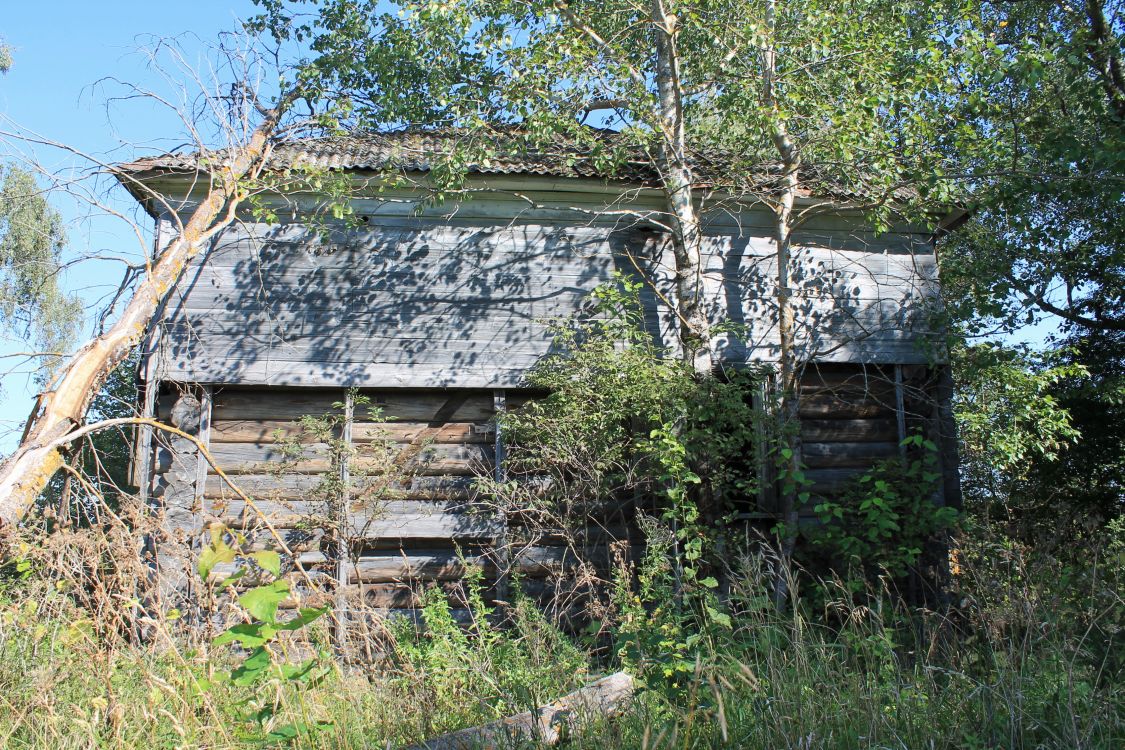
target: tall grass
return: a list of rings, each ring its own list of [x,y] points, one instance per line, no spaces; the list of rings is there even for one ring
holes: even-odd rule
[[[1094,561],[1081,571],[1050,560],[1037,560],[1008,542],[977,537],[958,556],[954,610],[944,614],[902,611],[886,587],[874,586],[860,596],[842,584],[821,581],[818,594],[781,613],[763,594],[768,585],[751,556],[734,568],[730,599],[733,627],[710,626],[692,639],[692,669],[673,685],[665,677],[658,655],[629,663],[646,686],[626,716],[569,741],[582,748],[1111,748],[1125,747],[1120,624],[1123,608],[1119,579]],[[228,651],[185,646],[160,622],[144,646],[107,638],[67,592],[48,581],[9,583],[0,606],[0,748],[237,748],[258,746],[246,733],[244,716],[268,706],[278,724],[299,719],[332,722],[301,740],[301,748],[390,748],[527,709],[568,691],[619,663],[556,630],[526,602],[516,602],[514,614],[503,628],[480,616],[467,629],[454,624],[443,595],[428,597],[426,632],[398,626],[386,638],[387,659],[375,666],[338,665],[320,682],[307,687],[272,679],[244,689],[213,678],[232,663]]]

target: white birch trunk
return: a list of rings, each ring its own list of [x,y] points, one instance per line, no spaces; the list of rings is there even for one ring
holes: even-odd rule
[[[685,360],[692,363],[696,373],[710,374],[713,365],[711,346],[710,325],[705,304],[703,278],[702,233],[694,198],[693,177],[688,158],[678,54],[676,48],[677,30],[675,17],[665,12],[662,0],[652,0],[651,11],[655,37],[658,122],[661,133],[660,169],[672,219],[673,233],[672,239],[676,268],[676,285],[680,338]]]
[[[0,467],[0,527],[16,523],[23,517],[63,462],[59,439],[81,425],[90,402],[108,376],[142,338],[157,307],[177,282],[183,270],[212,236],[232,221],[239,199],[239,184],[242,178],[258,167],[280,118],[280,110],[267,111],[246,145],[233,152],[232,158],[212,175],[212,188],[184,225],[180,233],[159,256],[114,325],[72,355],[51,388],[41,396],[17,449]]]

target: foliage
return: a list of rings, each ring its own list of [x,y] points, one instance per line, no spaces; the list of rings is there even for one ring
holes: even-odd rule
[[[655,552],[639,571],[645,590],[662,607],[635,606],[621,628],[624,660],[641,670],[646,687],[625,715],[569,742],[575,748],[842,747],[1117,748],[1125,734],[1121,619],[1124,613],[1121,523],[1115,535],[1088,541],[1086,563],[1065,563],[973,523],[959,537],[953,571],[957,608],[942,614],[906,613],[896,608],[897,595],[873,584],[859,605],[851,589],[826,583],[825,611],[799,606],[783,612],[772,606],[770,568],[755,549],[729,550],[731,622],[675,619],[669,558]],[[386,662],[364,668],[330,669],[318,680],[285,680],[279,659],[247,686],[226,678],[244,665],[250,650],[199,649],[186,645],[160,620],[155,645],[104,639],[96,619],[110,613],[86,609],[33,556],[31,572],[0,590],[0,691],[9,710],[0,713],[0,734],[9,748],[65,750],[94,747],[158,750],[186,747],[258,748],[271,729],[302,723],[331,722],[332,729],[302,734],[300,747],[331,749],[411,744],[448,729],[470,726],[546,702],[591,679],[599,669],[614,668],[550,626],[529,602],[514,600],[510,627],[493,624],[475,593],[467,627],[460,625],[442,592],[428,593],[422,631],[401,622]],[[275,590],[247,601],[246,622],[268,628],[279,596]],[[299,638],[322,620],[271,641],[277,653],[309,646]],[[265,706],[273,712],[264,730],[248,714]],[[267,588],[276,582],[271,570],[253,569]],[[664,551],[675,538],[665,532]]]
[[[468,623],[456,619],[450,606],[450,593],[435,585],[424,593],[420,628],[408,618],[393,624],[395,639],[393,678],[397,686],[424,706],[460,707],[456,712],[430,716],[422,714],[411,718],[426,737],[528,710],[583,685],[590,671],[586,655],[548,620],[536,604],[519,593],[519,585],[512,586],[514,594],[507,606],[505,627],[496,625],[493,609],[484,604],[483,570],[470,565],[459,596],[467,606]]]
[[[1072,549],[1125,513],[1125,332],[1088,330],[1072,325],[1070,334],[1058,344],[1059,368],[1066,368],[1066,374],[1051,384],[1048,393],[1068,415],[1078,436],[1060,447],[1054,460],[1033,460],[1026,472],[1015,503],[1025,531],[1019,537],[1040,546],[1058,545],[1059,554],[1068,547]]]
[[[0,167],[0,332],[32,340],[40,354],[34,355],[48,365],[38,373],[39,382],[46,383],[52,370],[69,347],[75,326],[81,318],[82,311],[79,299],[62,292],[58,279],[62,271],[61,254],[66,240],[61,216],[49,206],[32,175],[14,166]]]
[[[755,426],[763,422],[751,401],[756,373],[732,372],[728,379],[696,378],[690,366],[656,345],[644,326],[640,284],[621,276],[616,283],[602,286],[594,293],[591,317],[556,328],[556,354],[543,359],[528,376],[530,386],[550,391],[547,396],[501,416],[501,428],[509,444],[505,467],[510,480],[493,489],[503,502],[525,513],[533,509],[552,522],[572,518],[585,527],[588,514],[609,498],[625,498],[633,494],[655,500],[658,515],[676,534],[677,568],[683,584],[695,588],[707,565],[716,523],[737,505],[744,508],[756,501]]]
[[[619,568],[615,576],[613,596],[617,620],[614,629],[616,655],[623,665],[643,683],[661,691],[673,700],[686,698],[695,687],[696,668],[701,658],[713,658],[716,637],[732,627],[732,620],[711,590],[719,584],[715,578],[703,579],[692,597],[685,599],[675,565],[677,541],[674,533],[655,519],[642,517],[641,523],[646,539],[644,554],[633,586],[633,571]]]
[[[933,499],[940,479],[936,445],[917,433],[906,438],[901,445],[908,455],[901,459],[885,461],[853,480],[838,497],[823,500],[814,506],[814,511],[822,525],[809,531],[813,543],[826,551],[837,563],[838,569],[850,569],[868,578],[884,573],[899,579],[911,571],[922,556],[924,548],[940,534],[951,529],[958,515],[954,508],[937,506]]]
[[[1125,349],[1120,332],[1084,330],[1073,326],[1073,333],[1045,354],[1034,356],[987,345],[959,351],[957,361],[960,383],[955,404],[961,436],[966,501],[979,516],[1003,522],[1013,538],[1046,549],[1078,551],[1085,537],[1125,511],[1125,459],[1121,428],[1125,398]]]
[[[57,514],[59,522],[93,523],[104,510],[118,508],[133,491],[130,474],[136,431],[129,427],[117,427],[92,433],[71,448],[67,464],[74,470],[61,472],[54,476],[41,495],[40,506]],[[137,416],[139,412],[137,378],[140,353],[137,349],[113,371],[91,401],[86,420],[91,423],[104,420]]]
[[[1073,335],[1046,354],[1034,355],[987,345],[958,350],[956,360],[960,383],[955,402],[962,447],[961,458],[967,507],[981,518],[1003,523],[1014,538],[1041,548],[1076,551],[1087,536],[1121,514],[1125,503],[1122,493],[1122,360],[1121,335],[1111,331],[1084,331],[1077,327]]]
[[[251,27],[308,44],[305,80],[314,92],[348,92],[357,126],[458,126],[470,129],[461,147],[471,158],[451,154],[452,173],[496,153],[495,140],[471,133],[517,124],[528,145],[548,146],[566,139],[592,150],[592,162],[609,171],[642,153],[657,161],[666,123],[661,109],[656,32],[668,28],[673,39],[691,151],[720,147],[730,154],[726,179],[743,190],[767,192],[759,165],[778,159],[772,136],[780,120],[805,152],[804,161],[818,166],[817,178],[877,195],[904,181],[915,167],[931,173],[933,162],[926,158],[940,123],[924,116],[928,102],[948,86],[946,48],[940,32],[948,9],[940,4],[897,2],[828,3],[814,0],[781,6],[773,16],[766,2],[667,2],[654,7],[628,2],[600,3],[595,14],[581,4],[489,2],[401,2],[390,5],[369,0],[257,0],[263,11]],[[774,105],[763,101],[765,47],[773,47],[776,59]],[[610,140],[583,126],[589,121],[616,130],[620,135]]]
[[[1007,331],[1046,315],[1057,315],[1084,328],[1121,330],[1125,305],[1125,229],[1120,208],[1125,187],[1125,81],[1121,74],[1125,30],[1120,2],[1061,3],[1034,1],[980,3],[975,29],[962,35],[962,90],[951,103],[949,149],[960,170],[974,176],[974,215],[969,224],[952,235],[941,260],[945,291],[956,318],[978,332],[999,324]]]
[[[1035,459],[1053,460],[1066,444],[1078,436],[1069,416],[1050,392],[1051,386],[1065,378],[1083,376],[1084,370],[1080,365],[1052,361],[1050,356],[1039,358],[1028,352],[987,344],[955,350],[954,365],[957,371],[959,385],[954,404],[962,446],[962,461],[967,473],[970,496],[991,492],[1000,496],[1005,492],[996,482],[1019,477]]]
[[[332,669],[330,657],[322,652],[295,665],[277,660],[276,648],[285,646],[280,636],[302,630],[328,612],[329,607],[300,609],[293,617],[282,621],[278,615],[279,605],[291,595],[289,582],[281,576],[281,561],[278,553],[268,550],[245,552],[228,544],[227,537],[232,537],[240,545],[245,545],[245,538],[216,525],[210,529],[211,540],[199,556],[198,575],[207,584],[217,563],[233,563],[239,559],[254,563],[254,571],[242,565],[218,584],[221,589],[236,585],[247,575],[266,574],[273,579],[243,591],[237,600],[248,616],[246,622],[230,626],[213,640],[214,647],[236,643],[248,652],[240,663],[228,672],[214,673],[210,679],[198,683],[203,691],[216,682],[226,682],[237,688],[247,688],[245,697],[238,704],[248,709],[241,716],[242,722],[254,725],[255,729],[242,735],[244,739],[264,744],[284,742],[307,742],[316,732],[331,727],[331,721],[307,719],[285,723],[276,722],[280,706],[276,696],[262,690],[267,681],[289,685],[299,692],[316,687]]]

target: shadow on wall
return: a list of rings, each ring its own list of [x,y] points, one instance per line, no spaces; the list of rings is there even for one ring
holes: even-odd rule
[[[567,318],[582,310],[585,297],[616,271],[649,279],[642,298],[651,332],[665,342],[675,342],[675,317],[662,301],[674,298],[674,266],[667,237],[646,231],[594,226],[466,226],[416,220],[319,235],[300,225],[244,225],[228,230],[187,274],[169,302],[156,351],[161,377],[197,382],[400,387],[514,387],[532,364],[552,349],[549,321]],[[844,361],[922,361],[916,341],[926,338],[937,285],[931,256],[846,249],[818,239],[819,244],[795,247],[793,278],[798,335],[805,354]],[[721,361],[776,360],[778,354],[776,274],[772,245],[764,234],[736,232],[708,236],[705,275],[711,317],[729,328],[716,344]]]

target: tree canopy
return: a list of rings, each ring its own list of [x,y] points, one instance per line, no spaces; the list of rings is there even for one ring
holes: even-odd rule
[[[943,264],[946,293],[961,319],[975,330],[998,324],[1009,330],[1049,314],[1086,329],[1125,330],[1125,153],[1125,76],[1122,65],[1125,24],[1120,3],[1095,0],[1075,4],[1033,1],[981,3],[978,44],[963,72],[955,110],[959,133],[949,144],[972,190],[976,216],[949,244]]]
[[[31,341],[48,366],[39,370],[40,380],[47,379],[52,367],[66,352],[72,340],[75,326],[82,318],[81,302],[75,297],[67,294],[60,288],[61,255],[66,239],[61,217],[48,203],[32,174],[13,166],[0,166],[0,296],[1,330],[10,335]]]

